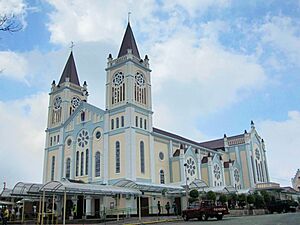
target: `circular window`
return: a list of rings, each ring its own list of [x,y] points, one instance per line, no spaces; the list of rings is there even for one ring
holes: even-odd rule
[[[67,141],[67,145],[70,146],[72,144],[72,140],[69,138]]]
[[[101,132],[99,131],[97,131],[95,135],[97,139],[100,139],[101,135]]]
[[[86,130],[82,130],[79,134],[77,141],[78,141],[78,145],[79,147],[83,147],[87,145],[89,140],[89,136],[87,131]]]
[[[186,164],[187,172],[190,176],[194,176],[196,172],[196,165],[195,161],[191,158],[189,158],[188,160],[187,158]]]
[[[160,160],[163,160],[164,158],[164,153],[162,152],[160,152],[159,155]]]

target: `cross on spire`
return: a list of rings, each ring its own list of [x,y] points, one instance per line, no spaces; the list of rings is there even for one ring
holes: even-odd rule
[[[130,16],[131,12],[128,12],[128,23],[130,23]]]
[[[73,41],[71,41],[71,46],[70,44],[71,53],[73,50],[73,48],[75,45]]]

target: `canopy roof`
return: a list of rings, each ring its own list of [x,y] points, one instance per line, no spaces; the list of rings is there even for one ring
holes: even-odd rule
[[[3,189],[1,194],[0,195],[1,198],[7,198],[11,197],[12,189],[4,188],[6,189]]]
[[[11,195],[16,196],[33,196],[38,194],[38,191],[42,184],[30,183],[18,182],[14,187],[12,190]]]
[[[189,186],[190,189],[201,189],[208,188],[208,186],[206,182],[202,180],[198,179],[195,179]]]
[[[143,183],[144,182],[135,182],[131,180],[127,179],[120,179],[122,180],[118,180],[115,184],[114,182],[114,186],[122,187],[133,188],[139,190],[143,192],[163,192],[163,191],[171,193],[172,192],[176,192],[185,190],[182,187],[178,186],[169,185],[163,184]]]
[[[109,185],[92,184],[80,183],[76,183],[65,180],[63,181],[53,181],[49,182],[42,186],[39,190],[41,192],[51,193],[62,194],[65,192],[68,193],[77,194],[98,195],[109,195],[122,194],[141,195],[141,192],[135,189],[128,187],[121,187]]]

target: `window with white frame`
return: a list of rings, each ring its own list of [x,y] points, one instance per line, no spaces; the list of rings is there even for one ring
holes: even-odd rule
[[[142,140],[140,143],[140,159],[141,173],[145,173],[145,156],[144,143]]]
[[[101,152],[97,151],[95,157],[95,175],[96,177],[100,177],[100,153]]]
[[[120,173],[120,143],[118,140],[115,145],[115,151],[116,163],[115,167],[116,171],[116,173]]]
[[[160,170],[160,182],[161,184],[165,184],[165,175],[163,170]]]
[[[70,165],[71,161],[70,158],[67,158],[66,163],[66,175],[65,175],[67,179],[70,179]]]

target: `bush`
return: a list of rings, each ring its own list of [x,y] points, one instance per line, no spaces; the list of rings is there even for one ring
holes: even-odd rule
[[[242,194],[238,195],[238,205],[243,208],[245,207],[246,203],[246,195],[245,194]]]
[[[265,206],[265,204],[263,196],[262,196],[258,194],[256,195],[255,196],[255,200],[254,204],[257,209],[262,208],[266,207]]]
[[[225,194],[221,194],[219,198],[219,201],[223,204],[225,204],[228,200],[227,196]]]
[[[197,199],[199,197],[199,193],[198,190],[194,189],[190,191],[189,194],[190,197],[193,198]]]
[[[255,200],[254,196],[251,194],[247,196],[247,200],[248,204],[254,204]]]
[[[216,200],[216,194],[212,191],[208,191],[210,192],[207,192],[206,196],[207,200],[217,201]]]

